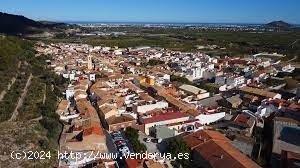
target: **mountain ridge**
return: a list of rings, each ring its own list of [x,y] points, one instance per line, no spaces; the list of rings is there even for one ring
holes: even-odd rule
[[[277,21],[273,21],[266,24],[267,27],[280,28],[288,29],[292,27],[292,25],[288,23],[281,20]]]
[[[35,33],[39,33],[44,31],[48,29],[52,29],[58,27],[65,26],[68,24],[62,23],[43,21],[37,21],[33,20],[21,15],[17,15],[0,12],[0,33],[2,33],[12,35],[21,35]]]

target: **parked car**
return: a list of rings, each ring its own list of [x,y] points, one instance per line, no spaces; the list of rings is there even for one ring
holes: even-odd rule
[[[122,140],[123,142],[124,140],[124,138],[122,137],[113,137],[114,142]]]
[[[151,141],[151,138],[145,138],[144,141],[148,143],[152,142]]]
[[[122,137],[122,135],[120,131],[115,131],[111,133],[112,137]]]
[[[160,138],[154,138],[153,137],[152,142],[157,143],[161,143],[162,141],[162,139]]]
[[[127,144],[122,144],[118,146],[118,149],[121,149],[125,147],[125,148],[129,148],[125,145]]]
[[[125,141],[121,140],[117,141],[115,141],[115,144],[118,146],[122,145],[126,145]]]

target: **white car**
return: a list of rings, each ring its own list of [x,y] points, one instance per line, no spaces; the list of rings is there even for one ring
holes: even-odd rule
[[[124,138],[120,137],[115,137],[113,138],[114,142],[119,141],[124,141]]]

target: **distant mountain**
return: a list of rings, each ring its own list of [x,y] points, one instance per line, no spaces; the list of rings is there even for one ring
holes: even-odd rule
[[[271,22],[265,25],[268,27],[275,28],[288,29],[292,27],[292,25],[283,21],[275,21]]]
[[[43,24],[27,18],[23,16],[9,14],[0,12],[0,33],[13,34],[23,34],[33,32],[38,29],[41,29],[43,26]]]
[[[35,21],[27,18],[23,16],[10,14],[0,12],[0,33],[10,34],[15,35],[20,35],[33,33],[37,33],[42,32],[47,29],[51,29],[59,27],[63,27],[67,25],[63,23],[50,22],[42,21],[44,22]]]

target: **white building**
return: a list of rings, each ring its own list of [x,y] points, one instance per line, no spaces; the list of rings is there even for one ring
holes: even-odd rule
[[[72,97],[73,97],[75,92],[74,87],[71,86],[70,85],[66,91],[66,99],[68,100]]]
[[[164,74],[163,77],[164,80],[168,82],[170,82],[170,75],[168,74]]]
[[[189,116],[184,113],[178,112],[167,112],[165,113],[152,116],[148,116],[148,117],[141,118],[141,121],[144,125],[145,134],[149,135],[151,130],[151,128],[153,128],[157,126],[163,125],[167,125],[172,124],[185,122],[189,120],[190,118]]]
[[[225,117],[225,112],[218,112],[220,113],[205,114],[201,114],[197,116],[196,115],[196,119],[199,119],[200,124],[204,124],[203,125],[212,123],[217,121]]]
[[[245,77],[243,76],[231,76],[233,77],[228,77],[226,83],[228,85],[235,87],[241,85],[245,83]]]
[[[261,105],[257,108],[257,112],[255,114],[260,116],[263,117],[269,117],[273,112],[277,112],[278,110],[278,108],[272,104],[267,102],[268,101],[262,101]]]
[[[90,55],[88,55],[88,68],[89,70],[93,69],[92,56]]]
[[[215,72],[212,70],[208,68],[204,67],[195,67],[191,69],[191,74],[187,74],[186,77],[188,79],[191,81],[197,80],[200,79],[210,79],[214,77],[215,76]]]
[[[246,80],[244,76],[217,76],[215,79],[215,84],[222,85],[228,85],[229,88],[230,86],[230,88],[239,86],[245,83],[246,81]]]
[[[91,81],[95,81],[96,79],[96,78],[95,74],[89,74],[89,80]]]
[[[75,73],[70,73],[69,76],[69,80],[71,81],[75,80]]]
[[[123,54],[121,49],[118,49],[114,51],[114,54],[117,55],[122,55]]]
[[[215,77],[215,72],[212,70],[208,68],[201,68],[200,71],[200,78],[205,79],[213,79],[211,78]]]
[[[179,89],[188,94],[191,94],[197,96],[198,99],[202,99],[206,98],[210,96],[210,93],[203,89],[201,89],[197,87],[191,85],[183,84],[185,85],[181,85],[179,88]]]

